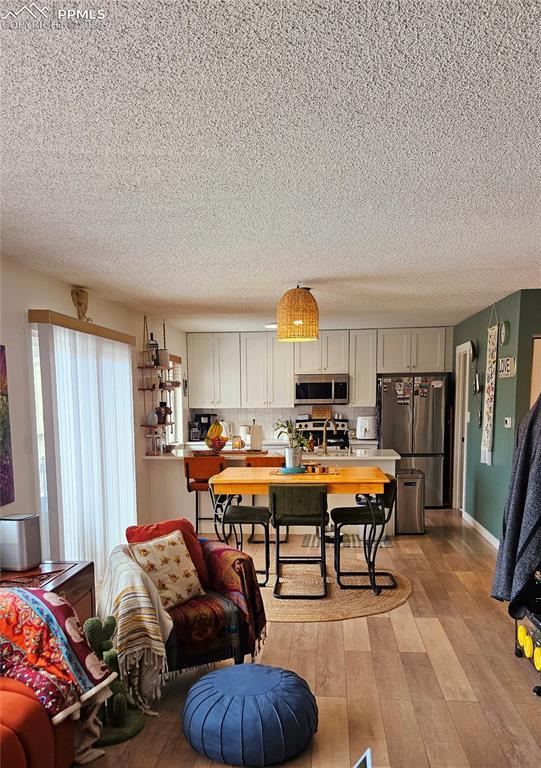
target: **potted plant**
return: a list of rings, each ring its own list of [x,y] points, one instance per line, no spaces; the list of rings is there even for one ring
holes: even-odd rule
[[[294,420],[277,420],[274,426],[278,438],[286,434],[288,441],[288,448],[285,449],[285,463],[287,468],[296,468],[301,466],[302,460],[302,451],[308,449],[308,440],[297,428]]]

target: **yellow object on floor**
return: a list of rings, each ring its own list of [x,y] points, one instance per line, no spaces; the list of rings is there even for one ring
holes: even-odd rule
[[[533,638],[528,634],[524,640],[523,648],[526,658],[532,658],[534,650]]]

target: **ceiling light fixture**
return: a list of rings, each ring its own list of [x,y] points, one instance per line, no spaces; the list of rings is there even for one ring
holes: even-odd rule
[[[276,330],[278,326],[277,327],[277,323],[268,323],[264,325],[264,328],[271,330]]]
[[[314,341],[319,339],[319,310],[317,302],[311,293],[311,289],[297,284],[296,288],[288,290],[279,301],[277,308],[277,337],[279,341],[294,342]]]

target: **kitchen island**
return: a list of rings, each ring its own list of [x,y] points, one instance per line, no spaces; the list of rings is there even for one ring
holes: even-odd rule
[[[193,448],[183,447],[161,456],[149,456],[144,459],[148,462],[150,477],[150,500],[149,511],[144,521],[152,522],[181,516],[195,522],[195,502],[194,495],[187,492],[183,463],[184,458],[193,455]],[[364,467],[373,466],[380,468],[384,473],[394,475],[400,455],[391,449],[361,448],[354,447],[351,454],[346,450],[329,450],[328,454],[313,452],[303,454],[303,461],[318,461],[325,465],[332,466]],[[265,453],[225,452],[223,456],[226,466],[242,466],[249,455],[282,456],[286,445],[282,443],[283,447],[274,445]],[[355,503],[353,494],[333,494],[329,499],[329,510],[336,507],[351,506]],[[212,516],[212,506],[208,494],[201,494],[201,516]],[[394,514],[386,528],[386,536],[394,535]],[[209,533],[213,531],[212,524],[205,521],[203,531]],[[266,504],[266,496],[256,496],[256,503]],[[196,448],[203,449],[204,443]]]

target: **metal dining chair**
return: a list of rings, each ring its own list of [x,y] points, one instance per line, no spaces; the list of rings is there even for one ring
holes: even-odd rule
[[[258,467],[279,468],[284,466],[285,462],[285,458],[282,456],[249,456],[246,460],[246,467]],[[254,539],[254,527],[252,524],[252,530],[248,538],[249,543],[259,544],[265,542],[258,541]],[[282,543],[286,543],[288,541],[289,533],[289,528],[286,527],[286,533]],[[255,496],[252,494],[252,505],[255,506]]]
[[[334,564],[337,582],[342,589],[372,589],[377,596],[384,589],[393,589],[397,587],[397,582],[393,574],[389,572],[376,570],[376,556],[385,528],[391,517],[396,503],[397,485],[396,477],[387,474],[388,482],[384,486],[384,493],[369,497],[360,494],[356,496],[357,506],[334,508],[331,512],[335,530],[334,553]],[[364,525],[363,542],[364,554],[368,571],[345,571],[341,569],[341,529],[346,525]],[[345,584],[342,580],[342,576],[369,576],[369,584]],[[385,584],[378,583],[377,578],[386,577],[389,583]]]
[[[327,510],[327,491],[325,485],[315,484],[287,484],[269,484],[269,497],[271,517],[271,521],[275,529],[275,549],[276,579],[273,591],[273,596],[281,599],[320,599],[327,596],[326,566],[325,551],[325,528],[328,523],[329,517]],[[280,526],[314,526],[318,528],[321,536],[320,557],[308,556],[280,556]],[[319,564],[323,584],[322,592],[315,594],[282,593],[279,588],[281,576],[281,568],[283,564]]]
[[[268,583],[270,572],[270,519],[271,515],[268,507],[263,506],[235,504],[229,503],[224,509],[221,523],[223,539],[227,541],[228,537],[225,532],[225,528],[228,524],[235,538],[235,544],[238,550],[243,550],[243,524],[251,524],[253,534],[255,524],[263,527],[263,542],[265,546],[265,566],[263,570],[256,568],[256,573],[264,573],[264,581],[258,582],[260,586],[264,586]]]

